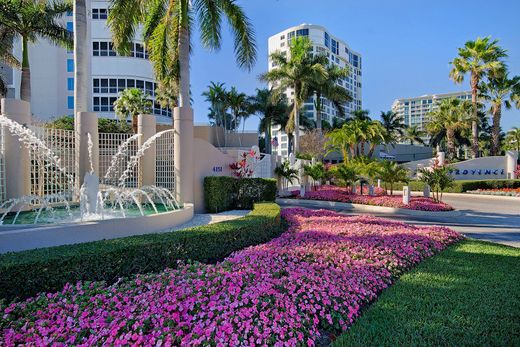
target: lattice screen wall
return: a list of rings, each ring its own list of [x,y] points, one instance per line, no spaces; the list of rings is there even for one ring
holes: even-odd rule
[[[134,134],[116,133],[99,133],[99,170],[100,182],[104,184],[117,186],[119,178],[125,170],[131,157],[135,155],[138,149],[138,142],[136,138],[129,143],[125,154],[118,157],[108,176],[106,176],[116,153],[121,145],[130,138]],[[126,180],[125,185],[127,187],[137,187],[138,183],[138,167],[136,167]]]
[[[172,192],[175,188],[174,175],[174,133],[166,133],[158,138],[156,144],[156,186],[162,187],[168,189]]]

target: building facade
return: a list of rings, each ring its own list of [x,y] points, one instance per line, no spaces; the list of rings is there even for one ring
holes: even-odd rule
[[[152,112],[160,123],[171,123],[171,111],[167,108],[162,108],[155,100],[156,83],[152,67],[142,41],[140,32],[136,33],[136,38],[132,45],[132,50],[130,56],[120,56],[114,51],[111,39],[111,33],[107,23],[109,1],[97,0],[87,1],[87,25],[90,43],[88,51],[90,59],[89,98],[89,111],[98,113],[101,117],[114,118],[113,103],[117,98],[119,92],[127,88],[141,88],[153,103],[153,108]],[[74,59],[73,52],[53,45],[41,39],[38,43],[29,47],[29,53],[31,72],[31,109],[34,117],[44,121],[64,115],[72,115],[74,108]],[[12,71],[12,79],[11,92],[15,97],[20,98],[20,83],[21,75],[20,71]],[[63,19],[69,31],[73,31],[73,13],[68,13]],[[15,47],[15,54],[21,57],[21,47]]]
[[[429,113],[437,109],[441,100],[449,98],[457,98],[463,100],[471,100],[471,91],[462,91],[464,92],[459,92],[425,95],[417,97],[397,99],[392,103],[392,111],[396,113],[401,120],[403,124],[409,127],[415,126],[422,131],[426,131],[426,125],[428,121],[428,113]]]
[[[351,74],[347,77],[337,83],[351,93],[353,101],[344,105],[345,118],[349,116],[352,111],[361,109],[362,103],[362,64],[361,55],[357,52],[352,50],[345,42],[331,34],[324,27],[317,25],[303,24],[287,29],[270,37],[268,41],[268,47],[269,55],[277,51],[284,52],[288,52],[291,39],[298,36],[304,36],[309,38],[312,43],[313,53],[326,55],[329,59],[330,64],[334,64],[343,68],[348,67]],[[288,152],[288,135],[278,126],[273,128],[272,134],[278,144],[275,151],[282,156],[287,156]],[[329,100],[322,98],[323,107],[322,114],[322,120],[333,123],[334,118],[341,118],[339,111],[336,108]],[[315,122],[317,113],[315,106],[315,96],[308,99],[303,105],[302,114]],[[293,98],[294,92],[289,89],[286,93],[289,100]],[[271,60],[269,60],[268,70],[276,68]]]

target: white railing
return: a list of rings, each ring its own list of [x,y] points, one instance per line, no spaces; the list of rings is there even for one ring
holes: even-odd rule
[[[66,130],[31,126],[31,129],[38,138],[42,140],[45,144],[59,160],[62,171],[49,162],[47,158],[32,148],[29,149],[30,153],[30,175],[31,195],[50,197],[48,202],[60,202],[63,198],[69,201],[73,199],[74,183],[74,178],[76,174],[75,153],[75,132],[71,130]]]
[[[128,143],[124,154],[114,157],[123,143],[133,136],[133,134],[123,133],[99,133],[99,171],[100,183],[108,185],[117,185],[119,178],[123,173],[125,171],[130,160],[136,153],[138,149],[138,140],[135,139]],[[135,188],[138,184],[138,165],[137,165],[125,181],[125,186]],[[109,169],[108,177],[105,177]]]
[[[165,133],[156,140],[156,165],[155,186],[162,187],[174,191],[175,187],[174,174],[174,133]]]
[[[273,170],[272,166],[271,155],[262,153],[260,155],[260,159],[254,162],[253,167],[253,177],[258,178],[273,178]]]

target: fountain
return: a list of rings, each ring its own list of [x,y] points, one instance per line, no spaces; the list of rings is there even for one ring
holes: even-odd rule
[[[140,160],[157,139],[174,130],[166,130],[153,135],[140,146],[135,155],[131,157],[124,171],[117,180],[117,186],[100,186],[100,181],[94,170],[92,149],[94,145],[90,133],[88,133],[88,153],[90,166],[89,171],[85,173],[83,182],[77,195],[75,191],[64,191],[58,194],[39,196],[32,195],[9,199],[0,205],[0,211],[4,211],[0,217],[0,225],[27,223],[33,217],[32,224],[65,223],[102,220],[109,219],[151,215],[181,209],[180,205],[168,189],[151,185],[135,188],[125,188],[125,182],[138,164]],[[60,182],[61,178],[65,177],[68,183],[67,187],[74,187],[74,178],[63,166],[59,157],[40,139],[28,128],[0,114],[0,125],[16,136],[25,147],[36,152],[45,159],[45,171],[53,182]],[[116,167],[121,164],[121,158],[127,155],[130,143],[138,139],[142,134],[135,134],[121,144],[112,158],[104,178],[109,180],[116,171]],[[73,196],[79,196],[79,206],[68,201]],[[58,200],[57,204],[49,203]]]

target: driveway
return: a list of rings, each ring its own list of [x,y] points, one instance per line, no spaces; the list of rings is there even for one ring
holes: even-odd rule
[[[462,212],[462,216],[452,217],[437,216],[433,217],[427,216],[412,216],[395,214],[395,215],[371,213],[364,213],[386,218],[400,220],[411,224],[422,225],[440,225],[449,227],[469,237],[482,240],[504,244],[520,248],[520,198],[475,195],[467,194],[445,194],[443,200]],[[345,214],[358,214],[360,213],[339,209],[335,210]]]

